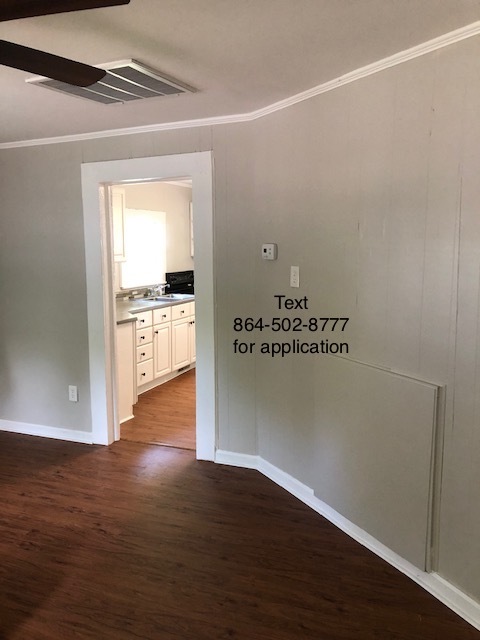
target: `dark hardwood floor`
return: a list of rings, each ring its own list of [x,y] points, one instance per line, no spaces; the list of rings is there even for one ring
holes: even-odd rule
[[[168,382],[140,395],[137,403],[134,407],[134,418],[121,425],[121,439],[130,441],[164,445],[192,450],[196,450],[196,442],[195,431],[196,427],[195,386],[195,368]]]
[[[255,471],[198,462],[191,451],[121,441],[109,447],[98,447],[4,433],[0,433],[0,637],[4,640],[58,640],[69,639],[120,640],[468,640],[479,640],[479,633],[403,575],[346,536],[327,521]]]

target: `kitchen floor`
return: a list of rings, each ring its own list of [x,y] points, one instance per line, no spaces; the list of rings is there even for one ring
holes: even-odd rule
[[[121,440],[160,445],[191,450],[196,450],[196,440],[195,436],[196,424],[195,379],[195,368],[162,385],[140,395],[137,403],[134,407],[134,418],[121,425]]]

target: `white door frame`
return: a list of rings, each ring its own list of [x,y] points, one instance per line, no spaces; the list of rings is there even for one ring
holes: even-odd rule
[[[114,304],[110,221],[105,208],[105,198],[99,196],[103,186],[114,183],[192,177],[192,198],[194,202],[196,331],[197,348],[196,425],[197,459],[214,460],[216,444],[217,389],[215,329],[215,306],[213,240],[213,168],[211,151],[184,154],[89,163],[81,165],[87,291],[92,439],[94,443],[109,445],[115,440],[116,390]]]

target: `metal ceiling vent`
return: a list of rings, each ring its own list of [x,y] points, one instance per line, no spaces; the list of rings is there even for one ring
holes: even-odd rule
[[[133,60],[126,60],[103,65],[95,65],[99,68],[105,69],[107,73],[103,79],[88,87],[79,87],[43,77],[27,78],[27,82],[81,98],[105,104],[118,104],[147,98],[188,93],[193,93],[194,89],[162,75],[158,72],[147,67]]]

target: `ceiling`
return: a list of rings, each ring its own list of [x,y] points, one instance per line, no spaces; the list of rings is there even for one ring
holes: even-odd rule
[[[480,0],[131,0],[130,5],[12,21],[0,24],[0,38],[94,65],[132,58],[198,89],[194,94],[154,98],[122,105],[103,105],[60,94],[24,82],[31,74],[0,66],[0,143],[52,137],[250,112],[314,87],[353,70],[451,31],[480,20]]]

